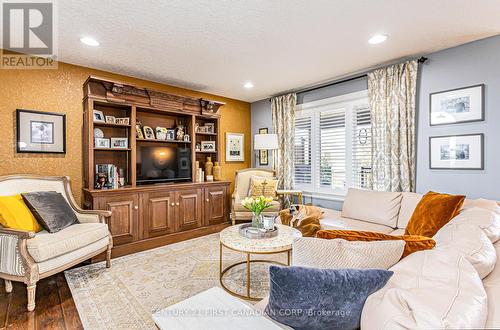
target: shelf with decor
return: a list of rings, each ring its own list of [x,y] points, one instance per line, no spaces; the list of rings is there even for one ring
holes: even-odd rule
[[[126,128],[132,126],[129,124],[119,124],[103,122],[94,122],[94,126],[99,127],[99,126],[104,127],[113,127],[122,128],[120,127]]]
[[[102,148],[94,147],[94,150],[97,151],[131,151],[131,149],[129,148]]]
[[[170,143],[187,144],[191,144],[191,141],[185,141],[171,140],[167,140],[149,139],[142,139],[136,138],[136,141],[139,142],[144,142],[161,143]]]
[[[86,208],[106,209],[113,212],[109,222],[114,241],[113,255],[121,255],[161,245],[218,231],[229,224],[230,182],[222,180],[220,166],[216,166],[218,180],[213,182],[198,181],[197,166],[204,171],[211,171],[220,158],[220,119],[219,108],[223,103],[167,93],[130,85],[126,83],[90,76],[84,85],[84,132],[83,136],[84,152],[84,204]],[[119,185],[111,186],[107,175],[113,175],[113,183]],[[200,150],[202,141],[207,149]],[[113,144],[121,146],[113,149]],[[197,131],[201,125],[203,131]]]
[[[217,133],[211,133],[201,132],[197,132],[194,134],[199,135],[204,136],[202,135],[209,136],[217,136]]]

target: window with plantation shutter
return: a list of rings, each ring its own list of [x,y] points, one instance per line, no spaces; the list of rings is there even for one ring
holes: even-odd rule
[[[367,107],[354,107],[353,112],[352,160],[352,179],[351,186],[361,188],[371,188],[372,184],[372,172],[371,159],[372,155],[371,142],[371,120],[370,109]]]
[[[307,117],[302,118],[296,118],[295,125],[295,134],[294,141],[295,139],[294,158],[294,183],[299,185],[304,184],[311,184],[312,177],[311,174],[312,169],[311,166],[311,118]]]
[[[371,188],[371,118],[368,103],[367,91],[363,91],[299,105],[297,110],[295,123],[294,186],[311,195],[345,195],[349,187]]]
[[[320,113],[319,120],[319,151],[317,154],[317,161],[319,164],[319,187],[330,188],[334,190],[340,189],[344,189],[346,175],[346,138],[345,134],[346,130],[345,113],[344,109],[340,109],[332,112],[326,112]]]

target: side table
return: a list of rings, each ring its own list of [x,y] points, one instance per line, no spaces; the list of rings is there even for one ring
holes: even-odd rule
[[[289,190],[277,190],[276,193],[278,195],[284,195],[297,196],[298,200],[298,204],[302,204],[303,202],[303,192],[300,190],[293,190],[287,189]]]

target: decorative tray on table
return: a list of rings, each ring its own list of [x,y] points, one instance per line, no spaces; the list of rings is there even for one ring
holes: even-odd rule
[[[252,227],[250,223],[248,224],[244,224],[240,226],[239,232],[241,236],[252,239],[257,239],[272,238],[277,236],[278,234],[278,227],[274,225],[273,229],[256,228]]]

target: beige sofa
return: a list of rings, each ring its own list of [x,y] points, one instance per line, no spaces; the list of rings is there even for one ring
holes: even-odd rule
[[[251,176],[255,176],[273,179],[275,171],[257,168],[250,168],[248,169],[240,170],[236,171],[234,192],[232,196],[231,217],[233,226],[238,221],[246,221],[252,219],[252,213],[242,205],[241,201],[248,196]],[[262,214],[272,216],[276,216],[280,210],[280,202],[276,200],[272,202],[272,206]]]
[[[384,288],[369,296],[363,308],[361,320],[361,329],[411,329],[486,328],[500,328],[500,267],[496,257],[500,250],[500,207],[497,202],[483,199],[466,200],[460,214],[439,230],[434,237],[437,246],[431,250],[416,252],[406,257],[390,268],[394,274]],[[396,235],[404,234],[405,228],[422,195],[417,193],[379,192],[354,189],[350,189],[345,199],[342,211],[324,209],[324,217],[320,221],[323,229],[338,229],[371,231]],[[262,312],[267,304],[267,298],[253,306]]]
[[[37,281],[69,268],[101,253],[107,252],[106,267],[110,267],[112,240],[106,221],[111,215],[111,211],[82,210],[75,201],[71,193],[69,177],[44,177],[20,175],[0,177],[0,195],[6,196],[29,192],[46,191],[55,191],[61,193],[66,199],[78,218],[79,224],[72,225],[56,233],[49,233],[43,230],[37,233],[10,229],[0,226],[0,279],[4,279],[6,292],[11,292],[12,288],[11,281],[18,281],[26,283],[28,297],[27,310],[32,311],[35,307],[35,294]]]
[[[413,210],[420,200],[421,194],[411,193],[380,192],[356,189],[350,189],[345,199],[342,211],[327,209],[323,209],[324,215],[320,221],[322,229],[339,229],[371,231],[394,235],[399,235],[403,234],[407,223],[413,212]]]

